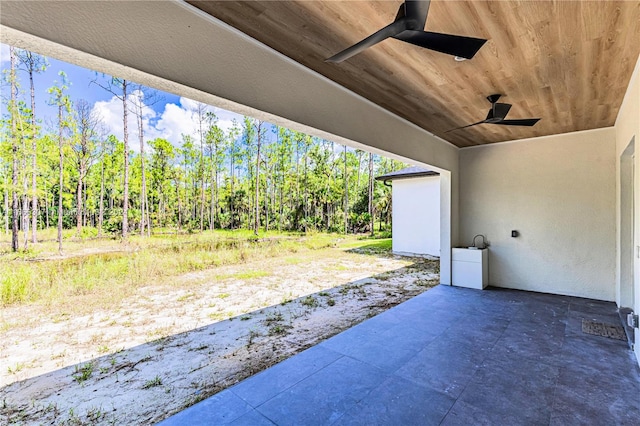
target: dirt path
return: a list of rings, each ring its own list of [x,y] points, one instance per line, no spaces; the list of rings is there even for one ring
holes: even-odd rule
[[[183,275],[179,287],[149,285],[143,288],[125,305],[83,316],[74,316],[60,311],[52,313],[40,306],[26,306],[3,309],[0,348],[0,423],[73,424],[149,424],[164,418],[357,323],[426,290],[438,282],[437,262],[392,256],[346,252],[342,249],[325,249]],[[81,296],[73,303],[83,303]]]

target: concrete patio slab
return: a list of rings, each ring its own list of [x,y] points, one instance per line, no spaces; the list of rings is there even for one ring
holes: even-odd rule
[[[527,424],[560,425],[583,424],[640,424],[640,370],[626,342],[583,333],[580,328],[582,318],[617,324],[619,320],[615,304],[578,298],[492,288],[483,291],[445,286],[438,286],[183,411],[160,423],[166,426],[187,424],[282,425],[410,425]]]

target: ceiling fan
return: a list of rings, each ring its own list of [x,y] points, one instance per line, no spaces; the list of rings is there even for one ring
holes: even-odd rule
[[[484,120],[471,124],[446,131],[445,133],[481,124],[494,124],[512,126],[534,126],[541,118],[517,119],[507,120],[505,117],[511,108],[512,104],[500,103],[497,102],[501,96],[500,94],[494,94],[487,97],[487,99],[492,105],[487,116]]]
[[[487,40],[483,39],[423,31],[425,26],[431,0],[407,0],[400,7],[394,21],[390,24],[356,44],[325,60],[326,62],[339,63],[384,40],[391,37],[425,48],[447,54],[468,59],[472,58]]]

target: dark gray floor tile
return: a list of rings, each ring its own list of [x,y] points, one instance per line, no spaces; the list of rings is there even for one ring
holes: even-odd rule
[[[363,341],[350,340],[346,342],[341,340],[329,340],[321,345],[377,367],[389,373],[393,372],[399,368],[419,351],[436,338],[440,331],[417,329],[414,323],[404,323],[387,330],[383,333],[374,336],[370,335]]]
[[[457,402],[462,402],[499,418],[514,416],[522,420],[522,423],[547,424],[550,418],[553,401],[553,395],[559,373],[558,368],[538,362],[531,361],[515,358],[501,360],[487,359],[482,367],[478,369],[468,385],[460,396]]]
[[[628,347],[627,343],[623,341],[585,334],[581,336],[566,336],[561,355],[563,365],[572,366],[579,366],[587,371],[599,372],[615,376],[638,376],[638,368],[637,364],[633,362],[633,354]]]
[[[498,339],[502,336],[509,325],[509,321],[500,319],[490,316],[468,316],[459,320],[448,328],[446,334],[439,336],[443,338],[462,339],[469,341],[475,347],[488,348],[493,347]]]
[[[415,313],[403,317],[403,321],[402,325],[409,326],[413,329],[419,330],[428,335],[435,336],[445,333],[448,328],[469,316],[469,314],[464,314],[454,310],[433,309],[429,311],[420,313]]]
[[[574,369],[573,371],[567,371],[563,372],[555,393],[551,424],[556,425],[591,425],[595,424],[636,425],[640,424],[640,385],[633,383],[632,378],[624,378],[612,377],[605,374],[582,374]]]
[[[492,288],[482,291],[440,285],[278,365],[167,420],[164,424],[243,424],[247,425],[278,424],[429,424],[443,418],[443,425],[505,425],[640,424],[640,367],[625,342],[581,333],[581,323],[584,318],[611,322],[616,318],[612,303],[570,297]],[[247,402],[258,406],[255,412]]]
[[[368,395],[334,424],[341,425],[438,425],[444,417],[455,401],[453,398],[430,388],[420,386],[398,377],[390,377]]]
[[[568,305],[564,304],[559,305],[546,303],[531,302],[520,307],[514,314],[512,318],[512,323],[518,324],[550,327],[548,326],[559,327],[565,326],[564,325],[569,312]]]
[[[475,372],[480,366],[484,358],[483,351],[474,351],[455,340],[443,337],[432,343],[405,363],[395,374],[420,385],[427,386],[442,392],[455,398],[459,396],[468,384]]]
[[[521,357],[527,359],[557,365],[561,362],[562,354],[562,350],[565,338],[565,325],[541,324],[522,323],[518,322],[512,322],[506,329],[495,345],[491,352],[492,357],[501,359]]]
[[[258,407],[259,412],[278,425],[327,424],[333,423],[354,406],[388,377],[380,369],[348,357],[343,357],[311,376],[305,379]]]
[[[194,405],[161,422],[159,425],[163,426],[202,425],[224,425],[229,424],[250,411],[251,407],[243,400],[228,390],[225,390]]]
[[[617,315],[617,305],[613,302],[608,302],[589,299],[573,298],[569,298],[569,310],[572,312],[577,312],[585,314],[599,314],[603,315],[607,314],[612,315]]]
[[[238,418],[229,424],[231,426],[274,426],[275,424],[259,413],[253,409],[252,410]]]
[[[343,355],[321,346],[315,346],[264,371],[252,377],[251,380],[244,380],[230,390],[254,407],[263,403],[307,377],[325,367],[339,358]]]
[[[402,322],[404,320],[397,316],[395,309],[390,309],[379,314],[355,326],[360,330],[377,329],[380,331],[383,331],[389,328]]]
[[[526,425],[537,426],[546,423],[535,423],[534,421],[524,418],[513,412],[497,412],[489,410],[484,410],[458,400],[453,406],[442,422],[441,426],[487,426],[506,425],[513,426]]]

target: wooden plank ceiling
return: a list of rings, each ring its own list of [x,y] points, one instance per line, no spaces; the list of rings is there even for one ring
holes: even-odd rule
[[[191,1],[195,6],[313,70],[400,116],[460,147],[612,126],[614,122],[640,51],[640,1],[466,1],[432,0],[426,27],[430,31],[478,37],[489,40],[472,60],[457,62],[450,56],[421,48],[393,39],[389,39],[339,64],[324,63],[324,59],[355,43],[393,21],[401,1]],[[483,120],[490,106],[484,97],[498,92],[505,96],[499,101],[514,104],[507,119],[542,117],[541,121],[533,127],[510,127],[486,124],[446,133],[450,129]]]

